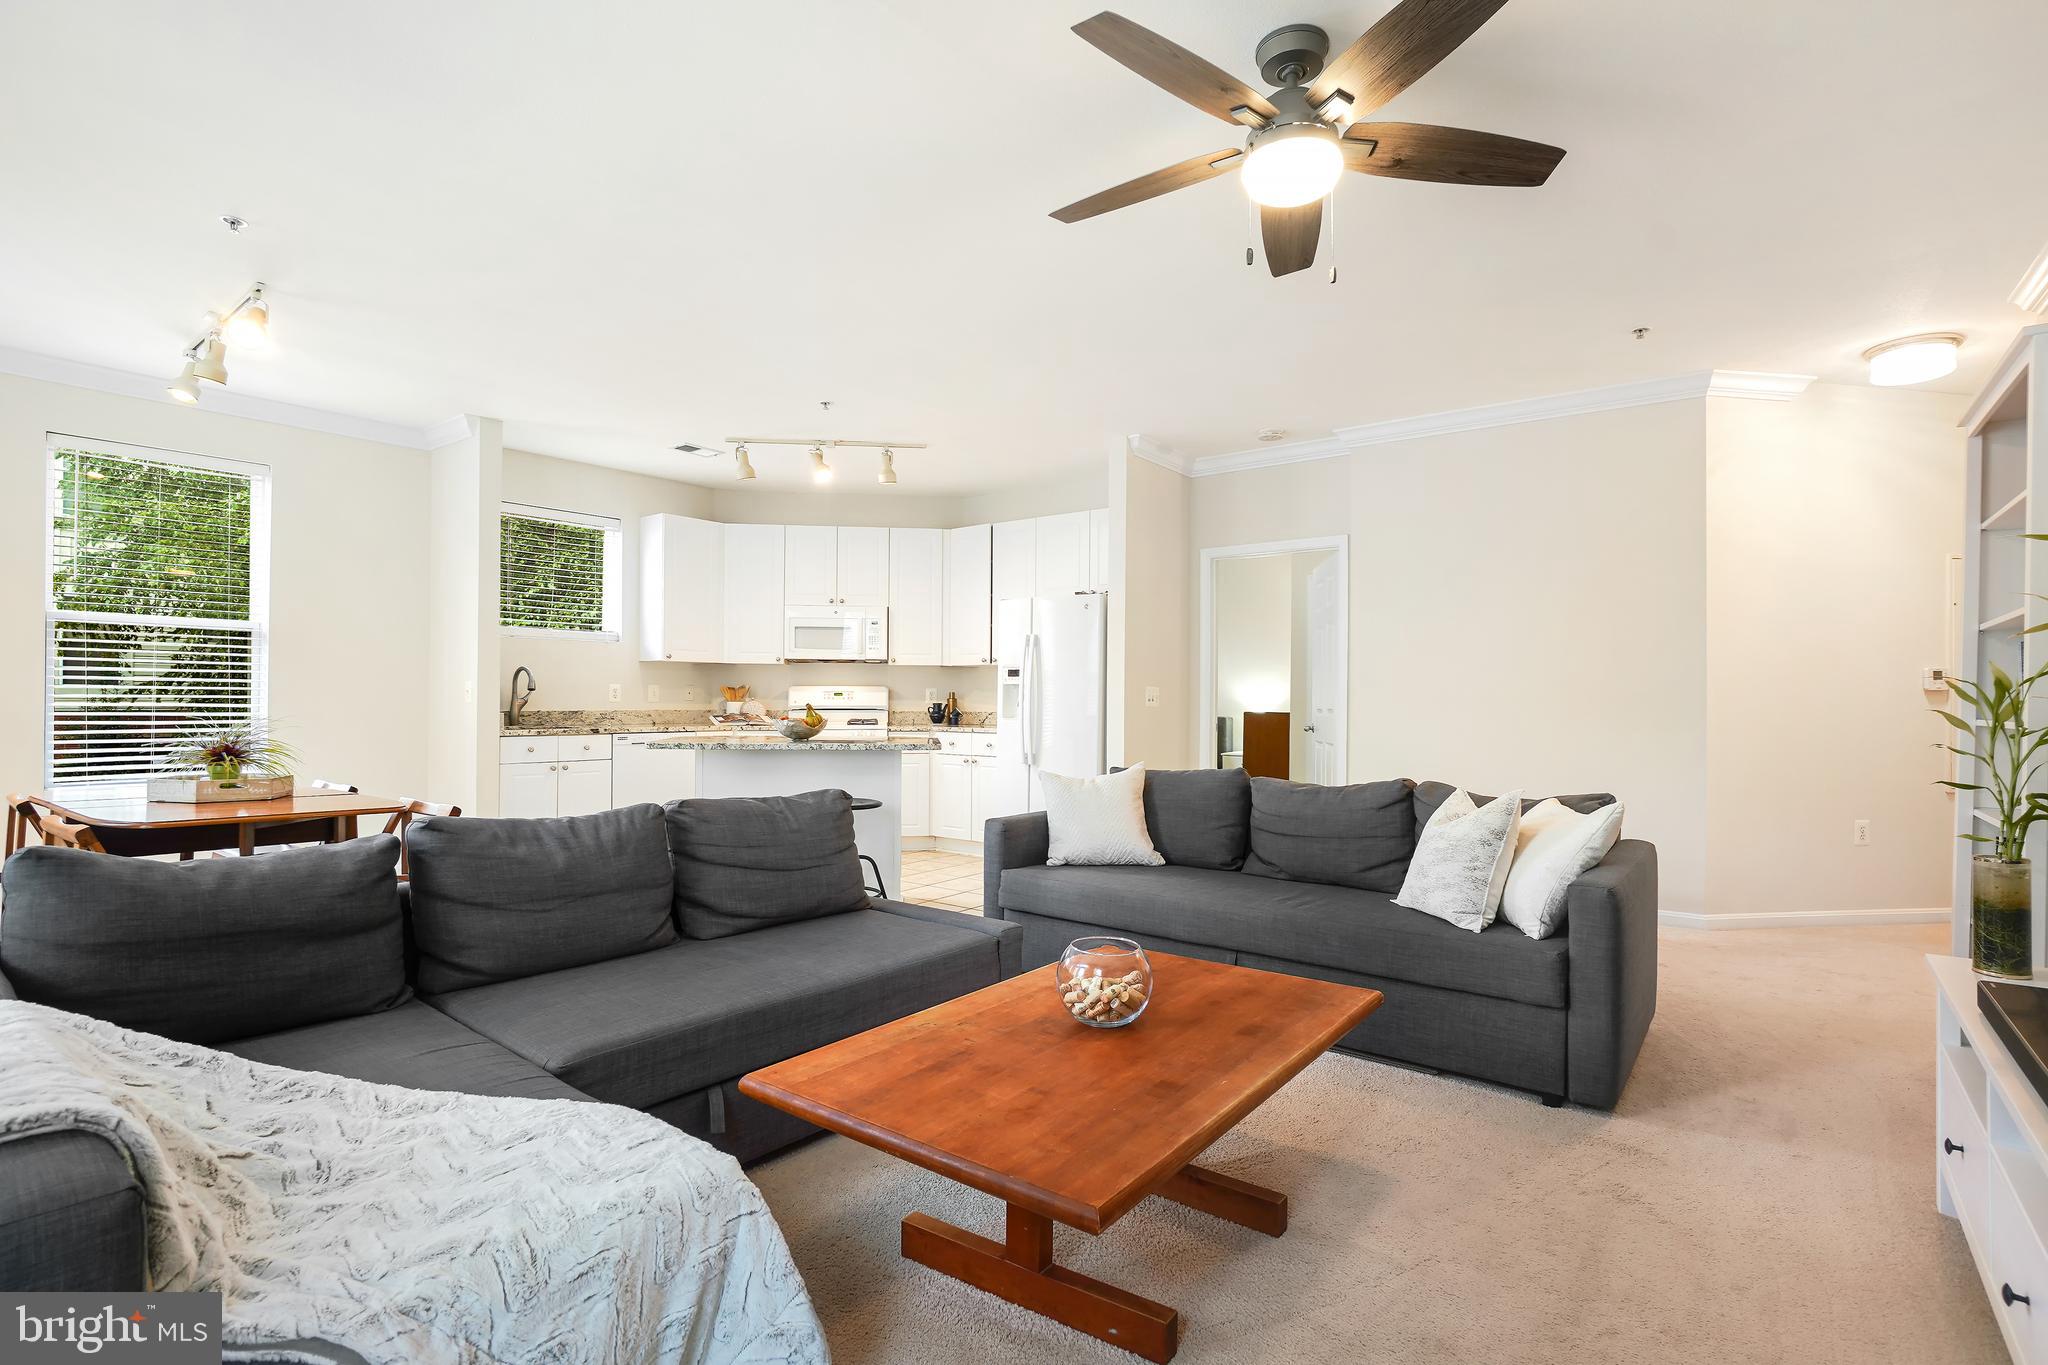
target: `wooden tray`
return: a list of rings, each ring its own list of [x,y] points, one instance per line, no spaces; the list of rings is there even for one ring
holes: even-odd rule
[[[292,796],[295,781],[291,776],[273,777],[245,777],[232,784],[225,784],[206,777],[183,777],[170,776],[149,778],[146,794],[149,801],[200,804],[220,802],[244,802],[277,799]]]

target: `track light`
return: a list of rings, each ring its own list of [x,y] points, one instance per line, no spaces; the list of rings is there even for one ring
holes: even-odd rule
[[[196,378],[223,385],[228,382],[225,362],[226,348],[217,329],[209,333],[192,355],[194,373]]]
[[[756,478],[755,470],[751,464],[747,448],[743,443],[735,448],[736,466],[735,478],[739,480],[752,480]]]
[[[257,282],[241,305],[230,315],[226,327],[226,338],[237,345],[258,350],[268,345],[268,308],[263,296],[264,284]]]
[[[827,461],[826,450],[834,448],[844,448],[881,451],[881,460],[876,482],[887,487],[898,483],[894,462],[895,447],[918,451],[927,448],[925,443],[812,436],[728,436],[723,439],[733,447],[736,459],[735,478],[741,481],[755,479],[755,471],[749,458],[749,447],[753,445],[798,447],[807,450],[813,483],[822,487],[834,481],[835,471]]]
[[[188,360],[184,365],[180,373],[167,387],[166,391],[174,400],[188,405],[197,404],[199,396],[195,362]]]
[[[809,452],[811,461],[813,482],[820,485],[827,484],[833,480],[834,472],[826,461],[821,446],[813,445]]]
[[[897,479],[893,464],[893,450],[884,447],[881,458],[881,466],[877,478],[878,483],[884,485],[896,485]]]

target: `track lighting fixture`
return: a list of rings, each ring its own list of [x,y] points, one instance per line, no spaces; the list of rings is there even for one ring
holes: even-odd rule
[[[880,471],[877,476],[877,483],[884,485],[895,485],[897,481],[893,463],[893,451],[886,447],[882,450]]]
[[[204,316],[202,334],[183,351],[185,362],[179,374],[167,387],[167,392],[175,401],[190,405],[199,402],[198,380],[223,385],[227,383],[226,355],[228,342],[260,348],[268,344],[268,306],[263,296],[264,285],[258,281],[227,316],[224,324],[221,314],[210,312]]]
[[[189,405],[195,404],[200,400],[194,361],[188,360],[184,365],[179,375],[168,385],[166,390],[170,397],[176,401]]]
[[[736,465],[735,478],[744,481],[756,479],[756,473],[751,463],[747,449],[743,443],[735,448]]]
[[[809,451],[811,463],[813,483],[821,485],[830,483],[835,474],[825,459],[823,449],[814,444]]]
[[[192,354],[193,369],[196,378],[223,385],[228,382],[225,361],[226,351],[216,320],[210,314],[208,318],[216,323]]]
[[[894,449],[921,450],[928,447],[923,443],[815,437],[753,437],[732,436],[724,438],[733,446],[736,458],[735,477],[740,480],[755,479],[755,472],[748,455],[748,445],[797,446],[807,449],[813,483],[822,487],[833,482],[835,471],[827,461],[826,450],[835,449],[880,450],[881,460],[876,483],[891,487],[898,482],[894,462]]]
[[[268,325],[269,318],[268,307],[263,296],[265,286],[259,281],[251,289],[244,301],[230,314],[226,327],[227,339],[237,345],[253,349],[261,349],[269,344]]]

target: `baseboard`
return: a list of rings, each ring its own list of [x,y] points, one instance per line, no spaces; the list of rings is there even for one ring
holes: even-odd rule
[[[981,842],[931,836],[906,836],[901,841],[901,852],[934,851],[947,852],[976,857],[982,856],[983,848]]]
[[[1901,908],[1897,909],[1736,913],[1659,912],[1660,924],[1678,928],[1705,929],[1827,927],[1850,927],[1949,922],[1953,913],[1947,908]]]

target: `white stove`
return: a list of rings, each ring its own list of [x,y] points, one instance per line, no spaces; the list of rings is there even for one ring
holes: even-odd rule
[[[807,705],[815,708],[825,719],[825,727],[816,738],[828,740],[887,739],[889,717],[888,688],[880,686],[816,686],[812,687],[792,687],[789,692],[788,709],[791,715],[801,715]]]

